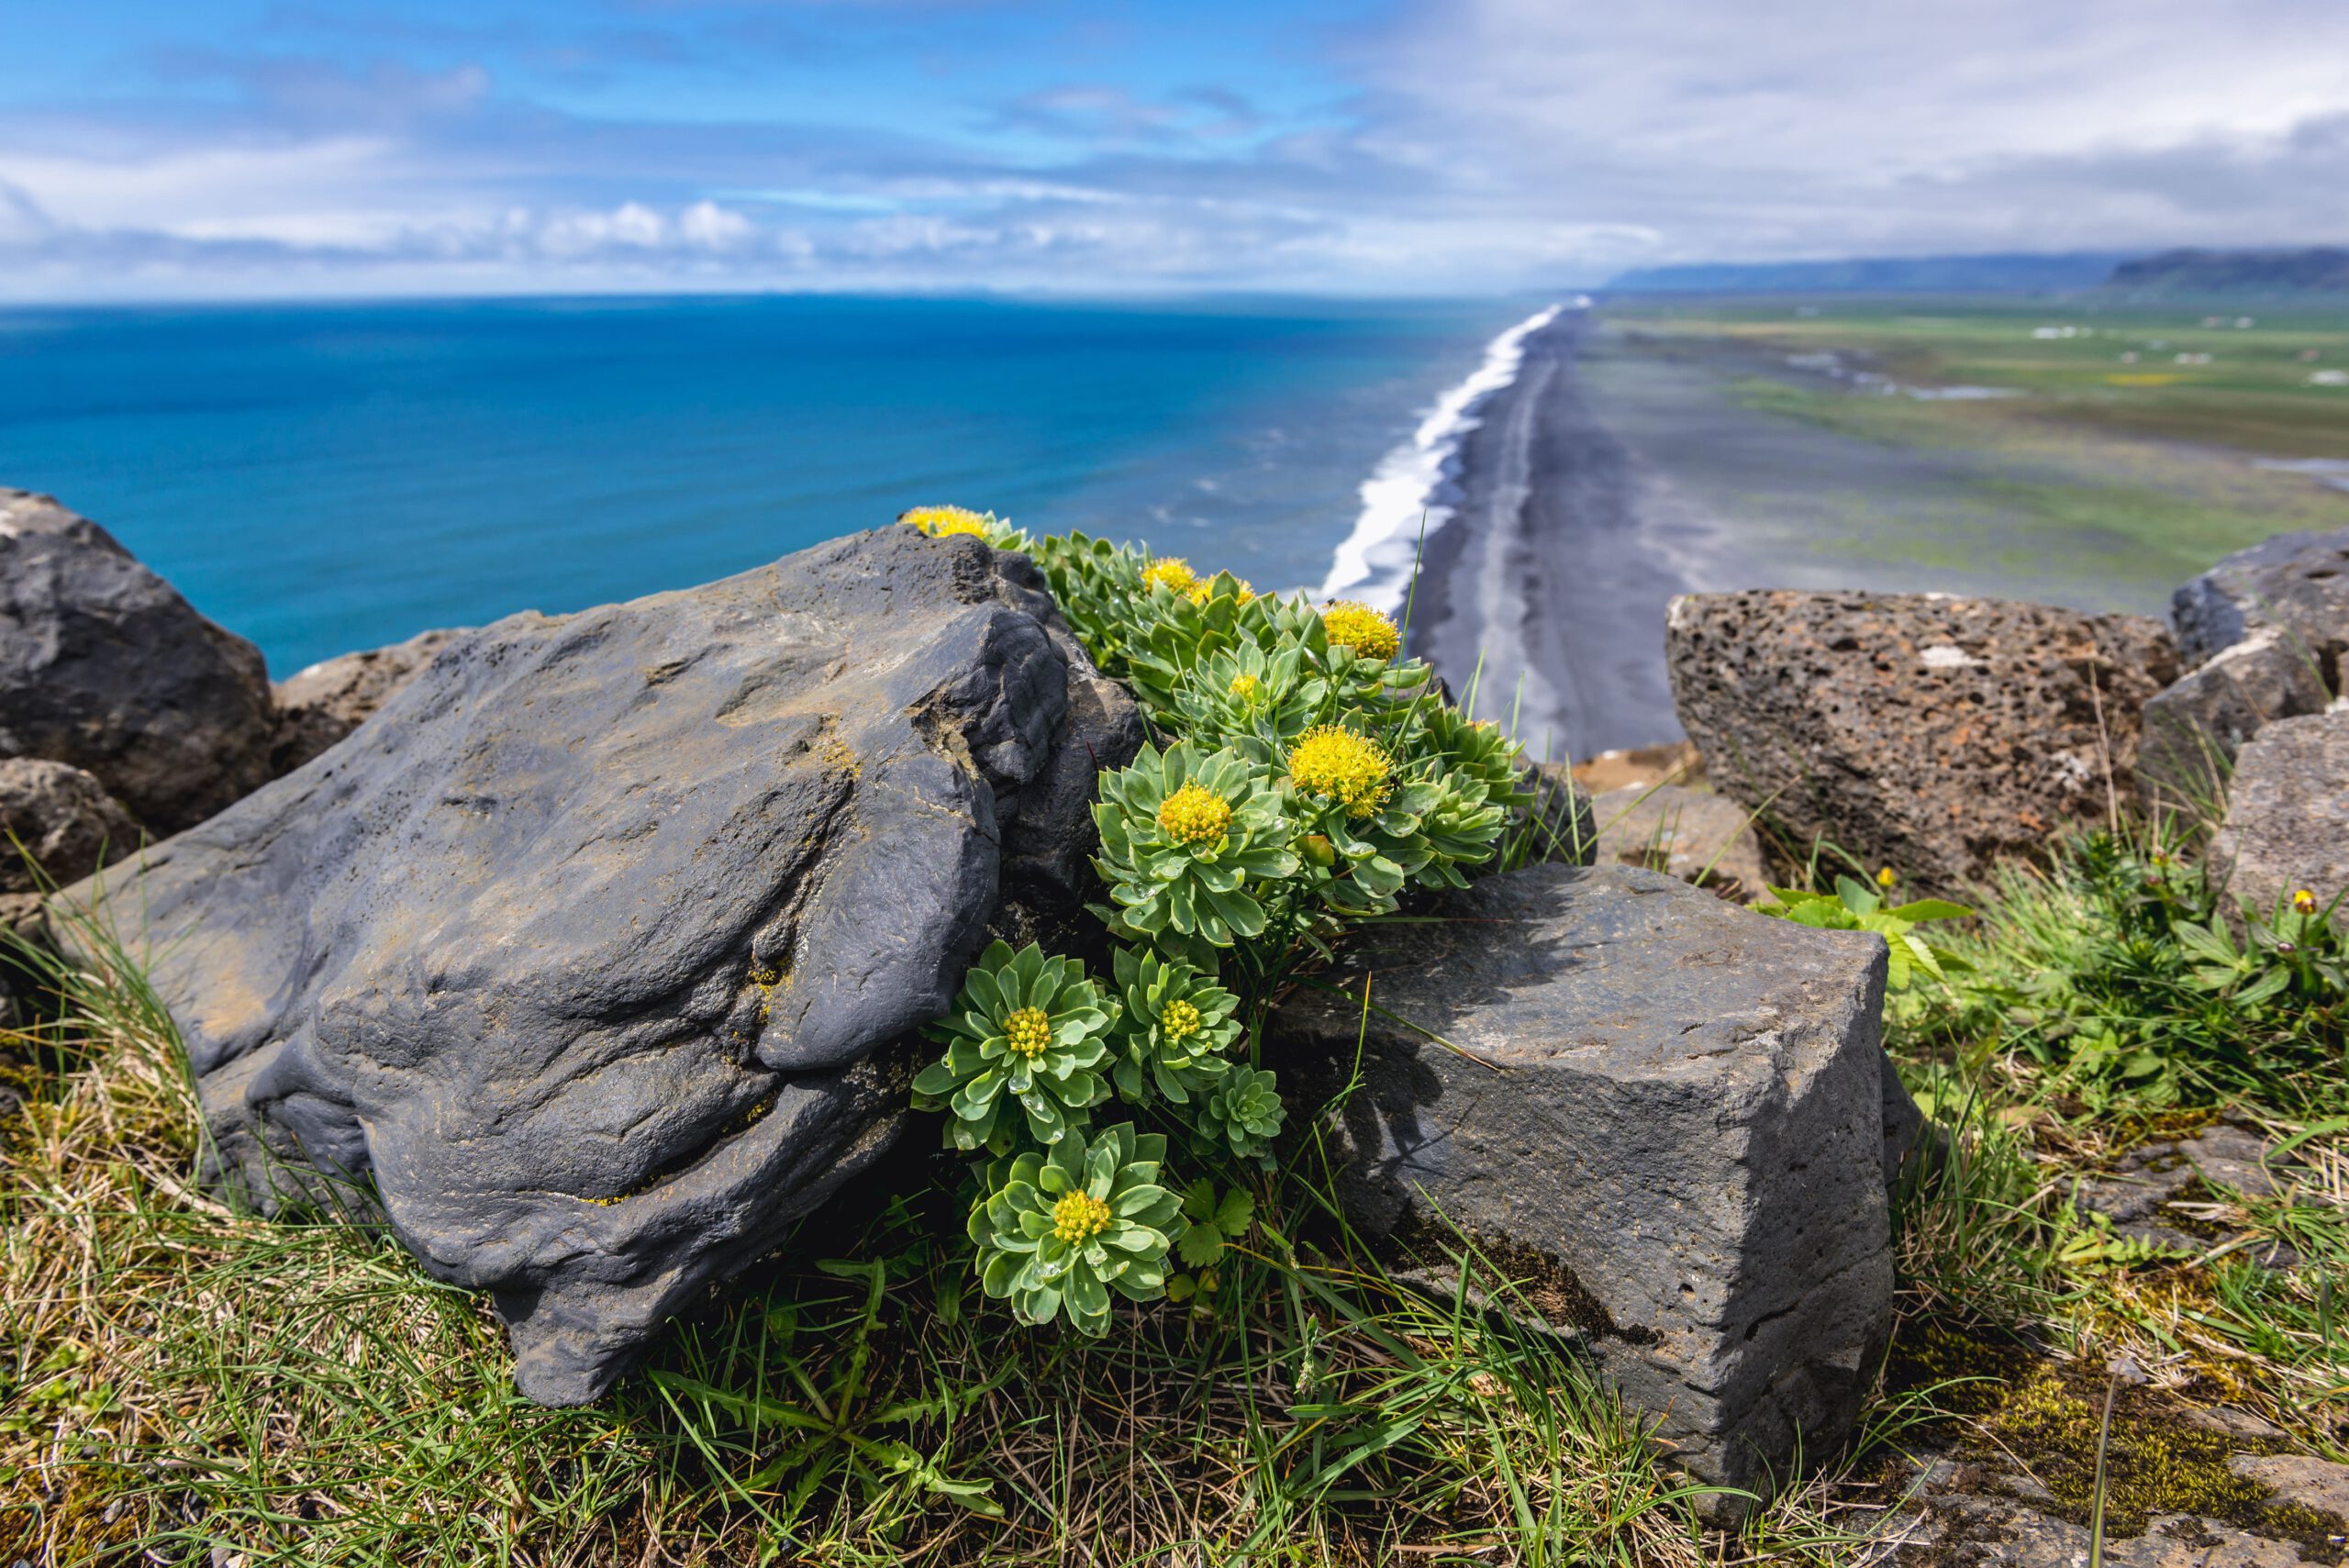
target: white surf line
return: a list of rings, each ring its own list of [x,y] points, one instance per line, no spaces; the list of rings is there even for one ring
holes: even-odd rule
[[[1408,439],[1389,451],[1360,488],[1361,510],[1352,532],[1340,546],[1319,596],[1353,598],[1391,613],[1400,608],[1413,567],[1423,518],[1430,535],[1452,517],[1454,508],[1436,502],[1464,436],[1481,423],[1475,412],[1486,398],[1513,383],[1522,362],[1524,339],[1553,322],[1566,308],[1587,308],[1588,296],[1577,296],[1572,303],[1550,306],[1494,338],[1477,371],[1442,395]]]

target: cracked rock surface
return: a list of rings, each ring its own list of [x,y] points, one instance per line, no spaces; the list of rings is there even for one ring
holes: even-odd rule
[[[929,539],[899,528],[829,543],[723,582],[560,617],[521,614],[457,639],[346,742],[150,853],[146,874],[71,890],[146,942],[154,984],[183,1031],[219,1153],[210,1177],[265,1208],[330,1198],[337,1176],[368,1178],[387,1226],[439,1279],[490,1292],[514,1339],[521,1390],[542,1403],[582,1403],[604,1392],[677,1308],[775,1246],[787,1228],[883,1151],[907,1114],[907,1033],[942,1012],[1002,898],[1064,898],[1088,843],[1093,770],[1128,761],[1141,737],[1132,703],[1092,670],[1030,564],[969,539]]]
[[[1435,920],[1369,927],[1325,980],[1335,991],[1306,990],[1275,1014],[1267,1039],[1297,1105],[1328,1098],[1358,1067],[1363,1080],[1330,1129],[1342,1197],[1359,1228],[1438,1263],[1455,1226],[1471,1235],[1553,1327],[1579,1333],[1603,1373],[1634,1407],[1655,1416],[1677,1462],[1704,1479],[1764,1492],[1790,1476],[1797,1452],[1827,1453],[1851,1430],[1891,1322],[1893,1273],[1887,1180],[1916,1111],[1889,1070],[1879,1038],[1886,948],[1876,935],[1820,931],[1758,916],[1651,870],[1544,866],[1485,879],[1434,908]]]

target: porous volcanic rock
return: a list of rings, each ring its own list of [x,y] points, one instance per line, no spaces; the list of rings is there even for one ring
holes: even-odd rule
[[[1003,895],[1050,899],[1052,888],[1004,885],[1080,862],[1091,832],[1077,776],[1129,761],[1142,733],[1131,702],[1091,673],[1030,563],[977,542],[895,528],[829,543],[723,582],[562,617],[515,616],[458,640],[343,744],[153,852],[143,878],[71,891],[126,925],[146,916],[154,985],[181,1028],[220,1153],[214,1177],[262,1207],[326,1197],[334,1173],[371,1176],[386,1224],[436,1277],[488,1292],[512,1332],[522,1392],[547,1404],[592,1400],[621,1373],[669,1315],[776,1244],[790,1224],[876,1158],[907,1117],[912,1029],[944,1011]]]
[[[441,651],[469,632],[471,628],[427,630],[401,643],[341,655],[307,667],[273,687],[276,718],[272,751],[272,772],[279,776],[306,763],[344,738],[424,670]]]
[[[1980,877],[1999,856],[2040,853],[2061,828],[2105,820],[2115,803],[2128,805],[2143,703],[2177,675],[2177,657],[2167,630],[2148,617],[2092,615],[2021,602],[1925,595],[1751,591],[1683,596],[1673,601],[1666,639],[1669,671],[1681,722],[1701,751],[1711,786],[1762,814],[1797,856],[1822,840],[1872,865],[1890,865],[1926,889],[1953,891]]]
[[[2327,686],[2341,691],[2340,657],[2349,647],[2349,528],[2326,533],[2283,533],[2226,558],[2173,595],[2172,613],[2180,651],[2189,665],[2199,665],[2264,629],[2272,629],[2319,664]]]
[[[206,818],[266,781],[273,715],[263,660],[257,649],[199,615],[168,583],[140,563],[103,528],[43,495],[0,488],[0,755],[41,758],[70,763],[92,774],[143,824],[159,834],[175,831]]]
[[[2303,888],[2326,904],[2349,884],[2349,708],[2272,722],[2245,746],[2236,761],[2223,820],[2208,851],[2210,867],[2228,879],[2229,893],[2265,913]]]
[[[0,758],[0,894],[28,894],[87,876],[104,862],[127,859],[138,850],[143,839],[139,826],[93,775],[64,763],[33,758]]]
[[[1581,1331],[1601,1371],[1636,1407],[1656,1416],[1677,1460],[1705,1480],[1761,1490],[1789,1476],[1797,1451],[1821,1456],[1851,1430],[1891,1323],[1893,1271],[1886,1166],[1887,1105],[1913,1108],[1889,1073],[1880,1037],[1886,949],[1874,934],[1820,931],[1756,915],[1655,872],[1542,866],[1485,879],[1433,911],[1452,917],[1371,929],[1327,978],[1334,990],[1305,993],[1274,1015],[1266,1050],[1312,1104],[1360,1070],[1363,1081],[1331,1119],[1341,1196],[1358,1227],[1431,1260],[1455,1226],[1480,1243],[1553,1326]]]
[[[1761,848],[1747,811],[1721,795],[1671,784],[1628,785],[1597,796],[1592,810],[1598,825],[1598,862],[1639,865],[1666,873],[1679,879],[1749,897],[1762,896],[1766,880]]]

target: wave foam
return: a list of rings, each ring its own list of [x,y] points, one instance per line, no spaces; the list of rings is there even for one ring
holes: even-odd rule
[[[1319,596],[1353,598],[1391,613],[1400,607],[1416,560],[1422,521],[1431,535],[1453,515],[1454,507],[1439,502],[1465,435],[1482,424],[1477,412],[1490,395],[1510,385],[1520,371],[1525,339],[1553,322],[1566,308],[1586,308],[1589,299],[1581,295],[1569,305],[1553,305],[1497,336],[1478,369],[1438,399],[1408,440],[1391,450],[1360,487],[1362,507],[1353,530],[1339,547]]]

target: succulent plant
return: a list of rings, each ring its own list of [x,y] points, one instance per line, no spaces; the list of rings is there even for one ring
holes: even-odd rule
[[[1144,1302],[1163,1295],[1168,1252],[1184,1229],[1179,1195],[1157,1184],[1166,1140],[1162,1134],[1137,1134],[1130,1123],[1103,1129],[1089,1140],[1074,1134],[1046,1152],[1023,1152],[1002,1170],[993,1192],[972,1211],[968,1231],[977,1249],[982,1286],[990,1296],[1008,1299],[1018,1318],[1032,1326],[1063,1315],[1080,1331],[1097,1336],[1107,1332],[1112,1293]]]
[[[1108,886],[1113,907],[1103,911],[1114,932],[1130,940],[1192,948],[1191,956],[1212,958],[1212,950],[1262,934],[1266,914],[1249,884],[1287,876],[1297,868],[1297,857],[1287,849],[1288,822],[1263,769],[1230,750],[1208,753],[1178,742],[1163,752],[1146,745],[1131,766],[1102,777],[1094,813],[1102,845],[1096,865]]]
[[[1103,1064],[1111,1014],[1076,959],[1046,956],[1033,941],[1015,953],[1008,944],[996,940],[966,974],[954,1011],[929,1032],[947,1046],[946,1054],[918,1075],[913,1085],[918,1107],[951,1110],[947,1136],[957,1148],[1005,1151],[1011,1145],[1006,1102],[1017,1102],[1032,1140],[1048,1147],[1087,1122],[1086,1109],[1109,1093]]]
[[[1152,1089],[1170,1101],[1184,1105],[1204,1094],[1230,1065],[1221,1054],[1240,1037],[1239,998],[1184,961],[1164,959],[1147,949],[1119,948],[1113,960],[1122,1008],[1116,1029],[1113,1076],[1119,1092],[1128,1102],[1140,1101]]]
[[[1210,1089],[1200,1105],[1197,1129],[1204,1139],[1220,1145],[1238,1158],[1262,1160],[1283,1125],[1285,1112],[1275,1073],[1235,1063]]]

